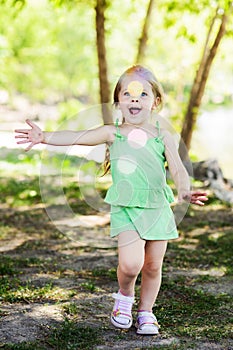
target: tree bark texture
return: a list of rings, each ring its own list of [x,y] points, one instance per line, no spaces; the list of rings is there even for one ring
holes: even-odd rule
[[[225,12],[219,17],[221,22],[216,36],[213,45],[209,49],[207,48],[210,35],[210,30],[208,34],[203,54],[198,70],[197,70],[193,85],[191,90],[189,102],[186,114],[185,113],[184,121],[181,133],[181,138],[182,142],[180,142],[179,151],[182,160],[187,159],[188,155],[188,151],[191,145],[192,135],[196,123],[198,112],[204,92],[207,80],[209,75],[210,69],[217,52],[220,43],[226,31],[227,16]],[[217,15],[213,19],[210,29],[211,31],[213,27],[213,22],[217,19]]]
[[[105,10],[107,6],[106,0],[97,0],[95,9],[96,13],[96,38],[98,58],[99,77],[100,95],[100,100],[102,107],[102,112],[104,124],[108,124],[112,123],[112,117],[109,109],[107,104],[110,102],[110,90],[108,78],[107,65],[106,51],[105,42]]]
[[[146,49],[148,38],[148,34],[150,21],[153,7],[154,3],[154,0],[150,0],[149,2],[147,11],[143,26],[140,38],[139,39],[138,51],[136,59],[136,63],[142,63],[145,57]]]

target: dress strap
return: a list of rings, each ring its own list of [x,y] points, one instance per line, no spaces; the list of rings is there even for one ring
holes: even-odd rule
[[[158,136],[161,136],[160,127],[159,121],[157,119],[156,124],[156,128],[158,132]]]
[[[117,133],[116,131],[116,136],[120,136],[121,138],[121,135],[119,127],[119,119],[117,118],[115,122],[116,129]]]

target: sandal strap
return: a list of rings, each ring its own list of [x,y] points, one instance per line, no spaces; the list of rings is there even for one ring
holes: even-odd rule
[[[112,296],[114,299],[119,300],[125,302],[127,302],[133,304],[135,300],[134,301],[134,297],[126,296],[123,295],[118,292],[119,293],[113,293]]]
[[[122,295],[119,291],[118,293],[113,293],[112,296],[116,301],[115,302],[112,314],[114,317],[119,316],[122,318],[130,318],[131,320],[132,316],[131,313],[132,305],[134,302],[134,297],[126,296]]]
[[[152,312],[142,311],[143,312],[138,312],[137,319],[137,324],[140,326],[147,324],[150,325],[155,325],[159,328],[160,327],[155,316]]]
[[[118,310],[114,310],[113,309],[112,314],[114,317],[120,316],[121,318],[125,318],[127,319],[132,317],[131,314],[123,313],[119,310],[121,309],[116,309]]]

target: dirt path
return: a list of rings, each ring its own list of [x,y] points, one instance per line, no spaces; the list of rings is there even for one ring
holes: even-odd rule
[[[49,220],[42,208],[36,207],[26,211],[2,210],[2,221],[8,228],[7,236],[2,235],[0,251],[5,268],[4,279],[8,278],[8,282],[2,290],[0,313],[1,317],[0,328],[0,348],[9,349],[15,348],[5,344],[18,344],[33,343],[33,347],[17,347],[17,349],[62,349],[62,347],[53,347],[50,337],[51,333],[67,320],[84,329],[96,332],[97,339],[95,345],[88,347],[89,339],[81,342],[80,349],[96,349],[100,350],[117,349],[154,349],[158,347],[162,349],[192,349],[205,350],[222,349],[229,350],[233,349],[233,340],[225,337],[218,341],[207,336],[198,338],[195,334],[172,335],[172,320],[168,322],[169,332],[166,327],[163,323],[159,337],[146,337],[136,336],[134,326],[127,332],[115,329],[108,323],[113,301],[110,295],[117,290],[116,273],[117,259],[116,242],[111,240],[108,236],[108,220],[103,221],[103,217],[99,219],[102,225],[91,227],[80,227],[69,221],[60,222],[62,234]],[[174,254],[179,258],[177,248],[171,247],[167,254],[164,271],[165,286],[168,280],[170,284],[174,281],[174,291],[165,289],[161,293],[162,298],[170,293],[177,294],[178,302],[180,297],[176,288],[181,282],[186,283],[193,292],[196,290],[208,293],[208,297],[221,295],[232,296],[232,281],[224,269],[204,266],[202,261],[194,267],[188,266],[183,268],[174,266],[170,263]],[[205,219],[206,223],[203,228],[197,228],[191,215],[184,220],[184,229],[192,226],[182,248],[188,254],[196,249],[199,236],[211,230],[211,218],[213,211],[205,212],[200,220]],[[221,221],[227,224],[223,227],[219,227],[218,232],[223,235],[231,229],[232,212],[229,208],[221,213]],[[75,349],[65,344],[64,349]],[[192,324],[192,314],[188,320]],[[231,313],[227,307],[224,312]],[[138,298],[139,284],[136,289]],[[215,226],[212,232],[217,232]],[[94,219],[87,216],[87,220]],[[136,311],[136,304],[134,310],[134,316]]]

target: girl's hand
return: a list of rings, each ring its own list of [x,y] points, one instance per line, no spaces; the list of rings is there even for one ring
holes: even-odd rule
[[[30,129],[19,129],[15,130],[16,133],[20,133],[19,134],[14,137],[18,139],[22,139],[22,140],[17,142],[17,144],[19,144],[30,143],[28,147],[24,150],[27,151],[29,151],[33,146],[42,142],[43,142],[44,138],[44,136],[42,130],[35,124],[30,120],[28,119],[27,118],[26,123],[32,128]]]
[[[179,195],[178,202],[181,202],[186,201],[197,205],[202,206],[206,203],[203,203],[208,200],[207,195],[205,192],[197,191],[187,191],[183,192]]]

